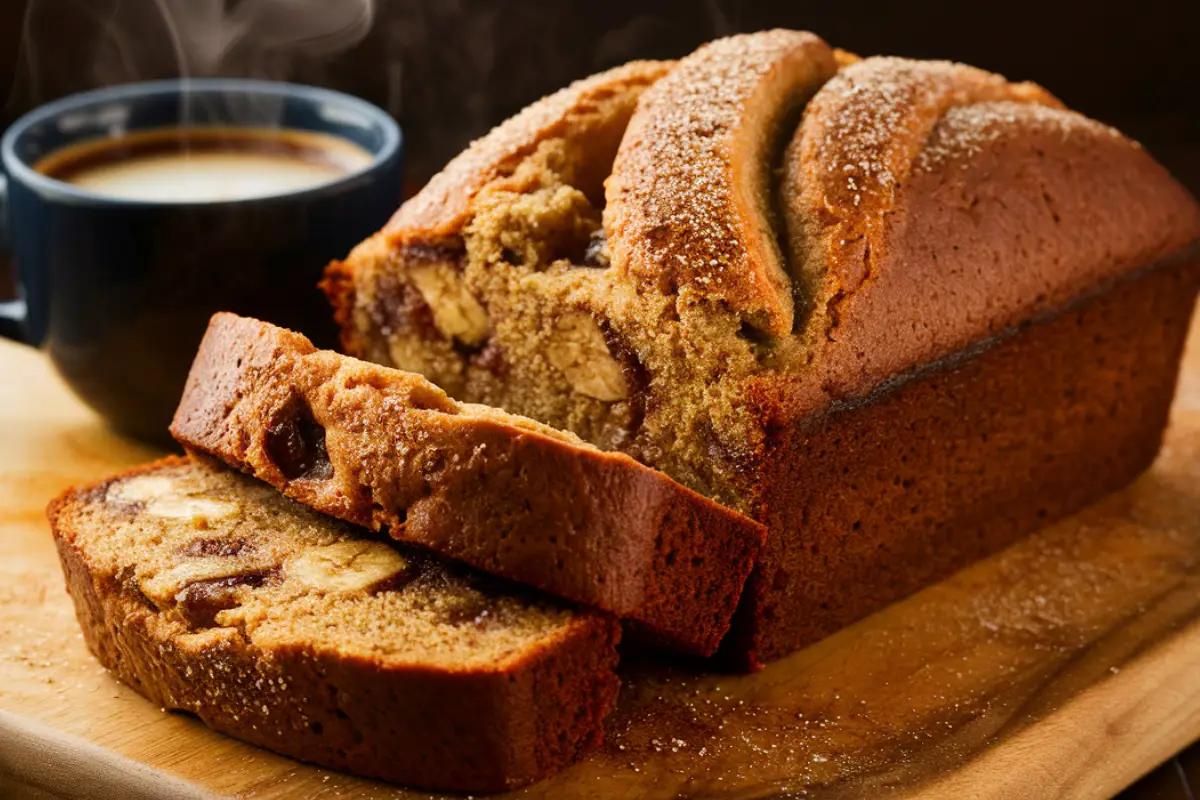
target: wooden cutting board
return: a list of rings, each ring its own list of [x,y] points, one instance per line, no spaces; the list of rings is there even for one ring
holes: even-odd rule
[[[517,795],[524,798],[627,797],[757,798],[782,796],[1095,797],[1113,794],[1200,735],[1200,334],[1194,332],[1166,446],[1150,472],[1126,490],[1000,554],[752,676],[702,674],[693,665],[625,664],[625,686],[602,750],[571,770]],[[192,717],[162,711],[111,679],[87,654],[77,630],[42,512],[47,500],[66,487],[152,458],[156,453],[108,433],[63,387],[40,352],[0,342],[0,751],[0,794],[50,792],[87,797],[421,797],[425,795],[309,767],[212,733]]]

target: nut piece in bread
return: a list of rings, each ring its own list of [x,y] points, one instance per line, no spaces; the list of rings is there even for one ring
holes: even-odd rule
[[[554,324],[554,345],[547,353],[548,360],[564,374],[575,390],[583,395],[608,402],[626,399],[630,394],[621,366],[612,355],[602,332],[596,322],[588,315],[581,312],[565,312]]]
[[[468,290],[460,274],[453,269],[442,266],[418,266],[409,271],[409,279],[416,288],[432,313],[437,330],[448,338],[456,339],[469,346],[479,346],[486,340],[489,330],[489,323],[486,311]]]

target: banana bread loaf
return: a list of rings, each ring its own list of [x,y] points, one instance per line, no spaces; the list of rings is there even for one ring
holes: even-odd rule
[[[190,373],[171,431],[186,448],[215,456],[276,486],[288,496],[324,512],[428,548],[485,570],[630,619],[660,644],[704,656],[714,652],[727,630],[766,530],[761,525],[702,496],[622,454],[603,452],[572,435],[490,408],[457,403],[422,377],[317,349],[302,335],[233,314],[214,315]]]
[[[811,33],[772,31],[717,40],[670,67],[640,97],[615,154],[582,146],[569,114],[556,126],[506,122],[446,168],[436,194],[419,193],[385,228],[328,270],[325,282],[348,353],[423,373],[459,399],[503,407],[628,454],[767,524],[769,537],[742,600],[728,650],[748,666],[781,655],[837,629],[1127,482],[1150,462],[1159,447],[1199,273],[1200,207],[1146,152],[1114,130],[1065,109],[1047,91],[960,64],[840,55]],[[548,113],[613,78],[608,72],[534,106]],[[573,176],[609,174],[603,204]],[[569,169],[532,157],[544,146],[580,160]],[[470,186],[470,192],[448,192],[450,181]]]
[[[609,616],[570,608],[312,512],[253,479],[213,465],[170,459],[67,493],[52,503],[48,512],[71,596],[89,648],[116,677],[156,703],[197,714],[213,729],[302,760],[366,775],[434,789],[483,791],[517,787],[537,780],[573,762],[601,739],[601,721],[613,704],[619,686],[614,671],[619,625]]]

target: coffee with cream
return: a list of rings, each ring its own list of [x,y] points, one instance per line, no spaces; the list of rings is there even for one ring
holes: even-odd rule
[[[371,154],[351,141],[329,134],[287,129],[181,127],[143,131],[119,137],[81,142],[50,154],[35,165],[36,171],[93,193],[115,198],[166,203],[214,202],[248,199],[290,193],[328,183],[367,166],[373,160]]]

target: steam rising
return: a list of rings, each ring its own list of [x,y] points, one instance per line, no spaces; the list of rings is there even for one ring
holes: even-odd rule
[[[738,0],[702,0],[680,17],[680,3],[620,2],[611,7],[565,2],[490,2],[475,0],[30,0],[18,69],[8,108],[13,115],[65,94],[106,85],[179,76],[242,76],[331,86],[360,95],[385,108],[405,126],[406,159],[410,173],[426,179],[471,140],[538,97],[582,76],[636,58],[679,58],[705,40],[742,30],[749,24],[747,8]]]
[[[351,48],[367,35],[373,22],[374,8],[371,0],[244,0],[231,7],[223,0],[154,0],[168,29],[182,75],[212,75],[228,69],[237,74],[264,77],[287,77],[273,74],[295,57],[316,58],[333,56]]]
[[[18,72],[8,104],[21,109],[73,91],[134,81],[171,77],[237,76],[287,80],[298,67],[307,67],[352,48],[367,35],[375,19],[375,0],[31,0],[25,19]],[[53,59],[43,55],[41,44],[53,41],[79,43],[73,48],[56,47]]]

